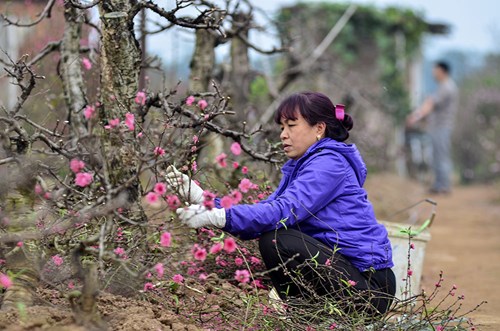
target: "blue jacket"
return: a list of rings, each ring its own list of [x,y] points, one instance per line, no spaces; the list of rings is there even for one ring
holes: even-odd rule
[[[243,239],[257,238],[263,233],[283,227],[283,219],[287,228],[294,228],[319,240],[346,257],[351,263],[361,271],[369,270],[372,266],[376,270],[393,266],[391,245],[385,227],[377,222],[372,206],[363,187],[368,171],[355,145],[348,145],[325,137],[310,147],[302,157],[297,160],[289,160],[282,168],[283,177],[276,191],[265,200],[253,205],[236,205],[226,210],[226,224],[224,230]]]

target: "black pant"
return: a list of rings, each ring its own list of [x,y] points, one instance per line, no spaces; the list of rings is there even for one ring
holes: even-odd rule
[[[282,299],[289,297],[313,298],[319,296],[328,296],[338,302],[340,307],[348,312],[363,310],[367,314],[374,315],[386,312],[392,302],[396,287],[395,275],[390,268],[373,271],[361,272],[348,261],[342,254],[334,251],[319,241],[295,229],[283,229],[262,234],[259,243],[259,248],[267,269],[271,270],[270,275],[273,285]]]

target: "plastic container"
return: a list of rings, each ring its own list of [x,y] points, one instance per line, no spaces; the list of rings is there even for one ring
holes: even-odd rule
[[[421,290],[420,285],[423,269],[426,246],[431,237],[428,227],[432,224],[433,216],[428,220],[419,228],[414,230],[415,226],[410,227],[408,224],[383,221],[379,222],[385,226],[388,232],[392,248],[394,266],[393,268],[396,278],[396,298],[403,300],[412,296],[412,295],[419,294]],[[411,270],[411,276],[408,276],[408,270]],[[415,247],[410,250],[410,243]],[[408,233],[410,229],[411,237]],[[410,253],[410,258],[407,257]]]

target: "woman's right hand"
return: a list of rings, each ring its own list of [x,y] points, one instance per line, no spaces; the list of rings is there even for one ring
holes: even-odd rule
[[[166,172],[165,179],[170,188],[177,192],[182,197],[186,200],[193,204],[200,204],[204,201],[203,190],[192,180],[186,175],[177,170],[174,166],[171,165],[167,167]]]

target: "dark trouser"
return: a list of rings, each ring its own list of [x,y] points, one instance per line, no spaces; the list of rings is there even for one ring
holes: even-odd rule
[[[289,297],[313,298],[319,296],[337,301],[340,307],[348,312],[361,310],[371,315],[386,312],[391,304],[396,288],[395,276],[391,269],[361,272],[355,267],[340,253],[336,252],[319,241],[297,230],[283,228],[276,231],[266,233],[261,236],[259,243],[260,251],[267,269],[271,270],[270,275],[273,285],[282,299]]]

